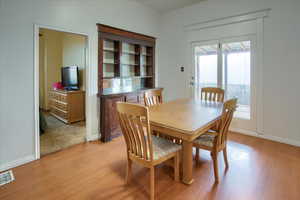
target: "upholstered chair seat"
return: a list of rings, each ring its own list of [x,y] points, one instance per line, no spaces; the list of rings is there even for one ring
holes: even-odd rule
[[[209,147],[213,147],[215,139],[217,136],[215,132],[214,134],[211,132],[207,133],[206,133],[198,137],[194,142],[194,143],[205,146]]]
[[[181,145],[176,144],[169,140],[162,138],[163,137],[152,136],[153,154],[153,159],[156,160],[160,159],[161,158],[166,156],[167,155],[178,151],[181,150]]]

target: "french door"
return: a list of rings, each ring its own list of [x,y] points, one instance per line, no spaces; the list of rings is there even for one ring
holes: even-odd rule
[[[233,127],[247,130],[256,131],[256,118],[255,83],[254,71],[255,65],[255,42],[254,37],[248,36],[250,37],[243,37],[227,39],[196,43],[192,43],[193,55],[193,66],[194,66],[191,83],[192,87],[192,95],[196,98],[200,98],[200,92],[202,87],[219,87],[225,89],[225,99],[238,98],[238,107],[233,119]]]

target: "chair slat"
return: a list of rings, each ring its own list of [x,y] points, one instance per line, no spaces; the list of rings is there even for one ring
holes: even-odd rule
[[[147,106],[153,106],[159,104],[163,103],[162,102],[162,91],[160,90],[149,90],[151,91],[146,91],[144,95],[144,99],[146,107]]]
[[[140,118],[139,121],[137,123],[138,128],[141,135],[142,152],[142,156],[145,160],[149,160],[148,155],[148,149],[146,140],[144,131],[144,127]]]
[[[131,138],[132,144],[132,153],[137,154],[138,150],[137,152],[137,144],[135,136],[132,129],[131,124],[129,117],[125,115],[124,120],[126,125],[124,126],[127,126],[127,131],[128,129],[127,133],[130,138]]]
[[[224,100],[224,90],[220,88],[206,87],[207,88],[202,88],[201,91],[201,99],[204,100],[212,101],[223,102]]]
[[[128,149],[126,150],[131,152],[131,145],[132,147],[131,143],[132,144],[130,139],[128,135],[126,134],[124,134],[124,136],[127,148]],[[120,123],[123,124],[124,124],[124,118],[122,114],[118,113]],[[121,126],[122,133],[123,132],[127,132],[127,127],[125,126]]]

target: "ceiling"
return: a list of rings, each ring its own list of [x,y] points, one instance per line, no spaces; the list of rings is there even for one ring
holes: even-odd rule
[[[165,12],[177,9],[194,4],[206,0],[136,0],[134,1],[140,2],[146,5],[151,7],[160,12]]]

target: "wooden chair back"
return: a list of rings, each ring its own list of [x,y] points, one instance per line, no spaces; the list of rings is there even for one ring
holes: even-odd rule
[[[203,100],[212,101],[223,102],[224,100],[224,90],[220,88],[210,87],[206,87],[201,89],[201,99]]]
[[[217,146],[222,146],[226,145],[228,130],[232,120],[234,112],[235,112],[237,105],[237,99],[235,98],[226,101],[223,106],[223,111],[219,128],[219,134],[217,140]]]
[[[148,90],[150,91],[146,91],[144,95],[144,99],[146,107],[147,106],[152,106],[160,104],[162,104],[162,90]]]
[[[147,107],[141,105],[121,102],[117,102],[117,110],[121,127],[125,140],[127,148],[128,153],[138,159],[146,161],[153,161],[153,152],[151,134],[150,129],[149,116],[149,112]]]

